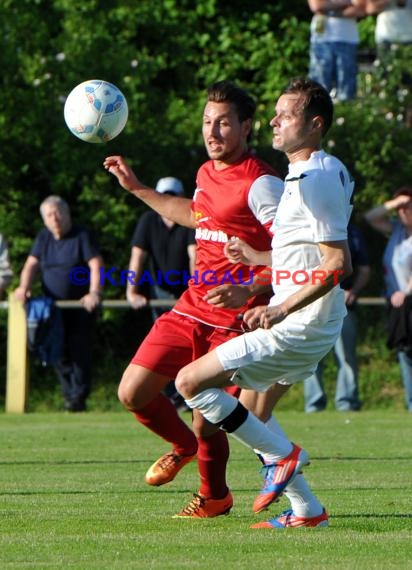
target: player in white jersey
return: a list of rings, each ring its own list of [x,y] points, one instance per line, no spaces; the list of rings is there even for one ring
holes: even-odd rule
[[[232,434],[247,445],[263,452],[266,473],[265,484],[253,507],[254,512],[260,512],[276,501],[309,460],[306,451],[290,442],[274,418],[270,428],[259,420],[234,398],[220,389],[230,383],[261,392],[272,390],[274,385],[289,385],[305,379],[313,373],[319,362],[333,346],[339,335],[346,311],[343,292],[337,284],[352,272],[347,236],[347,227],[352,207],[350,203],[353,185],[345,167],[337,160],[321,151],[321,143],[333,120],[333,104],[327,91],[317,83],[308,79],[294,79],[283,92],[276,105],[276,113],[270,124],[273,129],[273,147],[287,154],[290,165],[285,187],[273,225],[274,233],[272,244],[272,285],[274,294],[268,306],[259,306],[245,312],[244,322],[252,331],[230,340],[182,369],[176,378],[176,386],[190,407],[196,409],[211,423]],[[253,527],[326,526],[329,519],[324,508],[319,514],[298,512],[294,503],[292,509],[268,522],[259,523]],[[246,258],[249,263],[270,264],[270,252],[256,252],[242,243],[234,243],[227,248],[233,261]]]

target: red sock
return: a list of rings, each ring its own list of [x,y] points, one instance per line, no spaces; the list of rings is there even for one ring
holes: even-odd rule
[[[162,394],[159,394],[147,405],[143,408],[134,412],[136,419],[143,425],[166,441],[171,443],[175,451],[180,455],[190,455],[196,453],[197,447],[197,439],[191,430],[180,417],[176,409],[169,399]]]
[[[229,386],[224,388],[224,391],[228,393],[237,398],[239,398],[241,390],[238,386],[234,385],[233,386]]]
[[[199,494],[207,498],[222,499],[228,494],[228,488],[226,482],[226,467],[229,457],[229,446],[226,433],[220,430],[210,437],[198,438],[198,467],[201,481]]]

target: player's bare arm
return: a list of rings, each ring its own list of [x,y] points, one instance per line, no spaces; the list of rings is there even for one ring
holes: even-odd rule
[[[295,293],[288,298],[278,307],[269,307],[261,324],[265,328],[269,328],[278,322],[280,317],[280,313],[285,314],[284,319],[288,315],[308,305],[323,296],[344,279],[352,274],[352,268],[351,257],[347,241],[328,242],[320,243],[319,246],[322,257],[322,262],[317,269],[313,271],[308,282],[304,285]]]
[[[90,291],[79,300],[84,309],[89,312],[93,312],[99,305],[101,301],[100,270],[104,266],[102,256],[98,256],[91,258],[88,262],[90,273]]]
[[[270,293],[272,291],[271,280],[271,270],[268,268],[254,274],[252,283],[242,284],[227,284],[221,285],[209,290],[203,299],[207,302],[219,308],[239,308],[245,305],[249,299],[258,295]]]
[[[391,213],[409,204],[412,200],[410,196],[401,194],[392,199],[388,200],[381,205],[375,207],[366,212],[365,217],[366,221],[375,229],[387,237],[391,234],[393,227],[390,218]]]
[[[153,189],[146,186],[139,180],[133,170],[127,163],[122,156],[109,156],[104,161],[103,165],[106,170],[116,177],[121,186],[161,215],[170,219],[180,225],[192,228],[196,227],[194,215],[191,209],[191,200],[186,198],[165,194],[161,194]]]
[[[40,265],[39,261],[36,257],[29,255],[24,265],[21,273],[19,286],[15,289],[14,293],[14,297],[18,300],[23,302],[30,297],[31,293],[31,286],[34,279],[39,270]]]
[[[347,241],[322,243],[318,244],[322,254],[323,261],[316,270],[316,275],[312,275],[308,282],[304,285],[295,293],[289,297],[282,303],[278,305],[266,307],[256,307],[250,310],[245,313],[244,320],[248,327],[253,330],[259,326],[263,328],[268,329],[282,321],[290,314],[308,305],[323,296],[344,279],[352,273],[352,267],[350,254]]]

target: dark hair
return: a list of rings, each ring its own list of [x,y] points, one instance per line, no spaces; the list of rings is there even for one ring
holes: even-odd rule
[[[325,135],[331,127],[333,119],[334,109],[332,100],[327,90],[317,82],[308,78],[293,78],[283,91],[283,94],[296,94],[303,95],[303,111],[306,122],[315,116],[321,116],[324,124],[322,134]]]
[[[253,119],[256,109],[256,104],[254,100],[247,92],[230,81],[226,80],[222,80],[214,83],[207,90],[208,102],[225,103],[229,103],[235,106],[240,123],[248,119]]]
[[[396,197],[400,196],[401,195],[405,195],[411,197],[412,197],[412,186],[404,186],[395,190],[393,196]]]

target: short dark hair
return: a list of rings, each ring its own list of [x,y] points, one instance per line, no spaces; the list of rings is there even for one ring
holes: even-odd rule
[[[332,124],[334,111],[333,102],[327,90],[320,83],[308,78],[293,78],[283,91],[283,94],[298,94],[303,96],[303,111],[306,121],[317,115],[323,117],[324,125],[322,135],[326,135]]]
[[[412,186],[403,186],[395,190],[393,196],[396,197],[401,196],[399,195],[404,195],[408,196],[412,198]]]
[[[256,104],[253,98],[245,90],[228,80],[223,80],[214,83],[207,89],[207,99],[209,102],[224,103],[229,103],[235,106],[238,116],[240,122],[253,118],[256,111]]]

